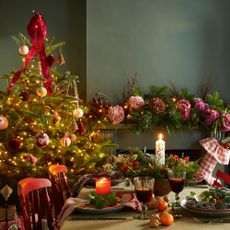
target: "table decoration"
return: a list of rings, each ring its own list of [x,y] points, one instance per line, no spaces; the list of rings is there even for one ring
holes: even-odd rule
[[[155,159],[157,164],[164,165],[165,163],[165,141],[163,140],[163,136],[160,132],[158,139],[155,143]]]
[[[99,177],[101,178],[96,178],[96,194],[98,195],[102,195],[109,194],[111,191],[111,178],[105,177]]]
[[[128,148],[128,152],[125,154],[120,153],[116,156],[112,156],[109,164],[113,170],[117,171],[121,178],[130,178],[131,182],[133,177],[140,176],[147,176],[155,178],[154,194],[162,196],[167,195],[171,190],[169,185],[168,176],[168,171],[171,169],[181,170],[186,171],[186,183],[188,182],[197,181],[200,177],[200,166],[199,164],[200,160],[190,161],[190,157],[182,155],[180,158],[177,154],[170,154],[166,159],[164,165],[157,164],[155,159],[155,155],[144,152],[137,148]]]

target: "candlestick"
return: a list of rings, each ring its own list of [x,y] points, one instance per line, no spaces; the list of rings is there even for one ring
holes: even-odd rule
[[[96,178],[96,194],[100,195],[104,195],[110,193],[111,191],[111,178],[101,177],[100,178]]]
[[[161,138],[163,138],[163,135],[161,134],[159,134],[159,139],[156,141],[155,146],[155,155],[156,163],[160,165],[164,165],[165,163],[165,141]]]

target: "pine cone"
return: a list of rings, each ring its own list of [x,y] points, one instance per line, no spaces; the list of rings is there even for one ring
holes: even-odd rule
[[[149,102],[149,105],[150,109],[152,112],[153,113],[158,114],[164,112],[166,107],[165,103],[162,99],[155,97],[156,98],[152,98]]]

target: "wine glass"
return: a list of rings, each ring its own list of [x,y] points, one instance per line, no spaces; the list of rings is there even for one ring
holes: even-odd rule
[[[152,197],[154,186],[154,178],[148,177],[135,177],[133,181],[134,185],[135,192],[137,199],[141,202],[141,206],[142,208],[141,213],[135,216],[134,217],[134,218],[143,220],[148,219],[149,219],[148,215],[146,214],[147,210],[147,206],[146,203],[150,201]]]
[[[180,207],[179,201],[180,199],[179,194],[184,188],[186,176],[186,172],[182,171],[169,171],[168,174],[169,178],[169,182],[171,189],[175,194],[175,202],[171,205],[174,212],[175,212],[175,207]]]

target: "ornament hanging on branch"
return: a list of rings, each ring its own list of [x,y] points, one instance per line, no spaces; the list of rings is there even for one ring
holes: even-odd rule
[[[57,60],[58,64],[61,65],[65,64],[65,60],[63,55],[61,47],[60,46],[59,52],[59,56]]]
[[[23,157],[25,160],[29,162],[33,165],[35,165],[37,163],[38,159],[34,156],[31,154],[28,155]]]
[[[65,147],[72,145],[71,144],[71,140],[68,136],[68,134],[65,134],[63,138],[61,140],[61,145]]]
[[[8,145],[12,150],[16,150],[19,149],[20,145],[20,141],[16,138],[14,138],[10,140],[8,144]]]
[[[57,113],[55,113],[53,118],[52,123],[55,124],[61,120],[61,116]]]
[[[73,117],[77,118],[78,119],[83,117],[84,113],[82,109],[80,108],[76,108],[78,109],[74,109],[73,112]]]
[[[2,116],[0,116],[0,130],[5,130],[8,126],[8,121],[6,117]]]
[[[75,142],[77,140],[77,136],[74,134],[70,134],[70,136],[69,136],[71,140],[71,142]]]
[[[70,125],[71,130],[74,132],[76,132],[78,129],[78,125],[75,120],[76,119],[73,119]]]
[[[43,97],[45,97],[47,94],[47,89],[45,87],[41,86],[42,87],[38,88],[36,92],[38,96]]]
[[[21,96],[23,101],[28,101],[30,96],[30,95],[29,91],[25,90],[26,91],[22,91],[20,94],[20,96]]]
[[[35,136],[36,140],[36,142],[37,146],[42,147],[44,147],[48,145],[50,141],[49,137],[46,133],[42,132],[37,132]]]
[[[19,52],[22,56],[26,56],[29,52],[29,47],[27,45],[23,45],[19,47]]]

